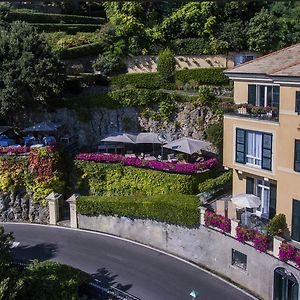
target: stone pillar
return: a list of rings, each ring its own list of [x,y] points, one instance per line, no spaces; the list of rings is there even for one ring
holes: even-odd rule
[[[56,225],[58,220],[59,220],[59,202],[62,197],[62,195],[61,194],[52,192],[46,198],[47,202],[48,200],[49,208],[49,221],[50,225]]]
[[[70,207],[70,224],[71,228],[78,228],[77,215],[76,203],[77,199],[79,196],[79,194],[73,194],[70,198],[66,200],[69,203]]]
[[[236,237],[236,229],[239,225],[239,223],[240,221],[236,219],[231,219],[231,236]]]
[[[273,254],[277,259],[279,256],[279,249],[281,244],[284,240],[284,239],[278,236],[274,236],[273,239]]]
[[[200,225],[205,225],[204,217],[205,215],[206,207],[201,206],[199,207],[200,213]]]

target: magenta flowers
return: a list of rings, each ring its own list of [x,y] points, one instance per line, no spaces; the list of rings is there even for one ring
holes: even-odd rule
[[[16,155],[28,153],[30,152],[30,148],[25,146],[21,147],[7,146],[9,147],[0,147],[0,155],[8,154],[12,154]]]
[[[204,217],[205,225],[215,227],[220,229],[224,232],[229,233],[231,230],[231,220],[221,215],[219,215],[209,210],[206,210],[205,213]]]
[[[91,161],[109,163],[120,163],[126,166],[143,167],[150,168],[156,170],[168,171],[178,173],[191,174],[196,173],[200,171],[213,168],[217,164],[217,160],[214,158],[209,159],[200,163],[195,164],[187,163],[176,163],[157,161],[149,161],[144,159],[140,159],[135,157],[125,157],[121,155],[115,154],[91,153],[81,153],[76,156],[77,160],[87,161]]]

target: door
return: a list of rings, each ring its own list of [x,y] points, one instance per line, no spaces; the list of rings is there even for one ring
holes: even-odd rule
[[[283,268],[276,268],[274,272],[274,295],[273,299],[276,300],[298,300],[298,283],[296,278],[289,272]]]

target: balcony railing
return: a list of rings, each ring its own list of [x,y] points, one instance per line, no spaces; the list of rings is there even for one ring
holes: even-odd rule
[[[267,106],[267,107],[254,106],[247,104],[237,104],[226,102],[222,102],[221,106],[225,114],[243,118],[249,118],[257,120],[262,120],[267,121],[278,122],[279,118],[278,109],[276,108],[271,107]]]

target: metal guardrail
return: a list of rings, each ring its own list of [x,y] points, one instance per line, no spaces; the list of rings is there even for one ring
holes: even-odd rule
[[[103,292],[108,295],[110,295],[114,297],[119,300],[140,300],[140,299],[121,290],[115,287],[111,286],[107,288],[106,288],[101,285],[101,281],[96,279],[93,279],[92,281],[88,283],[88,285],[96,289],[101,291],[103,294]]]

